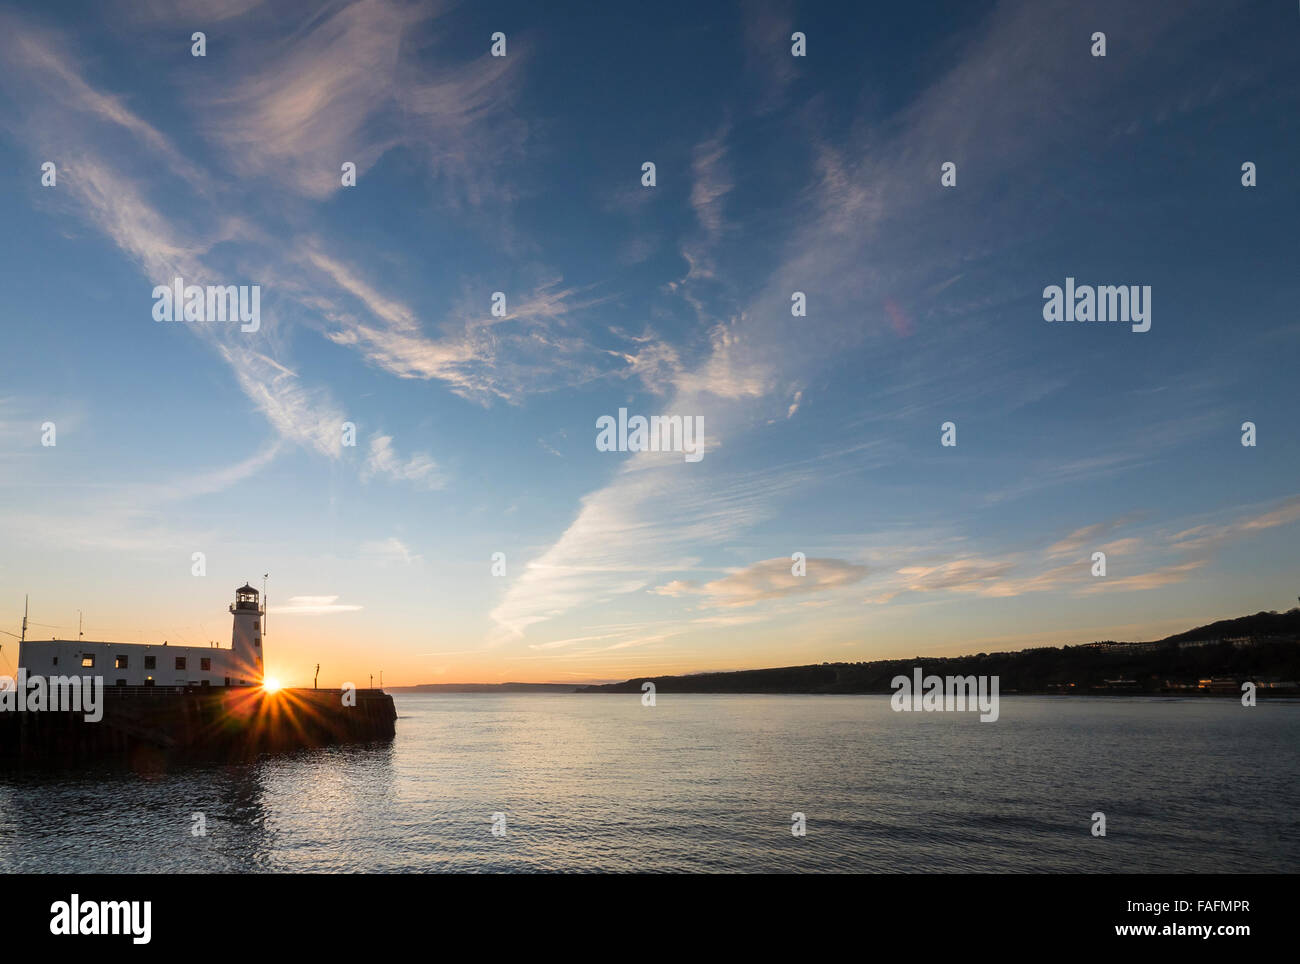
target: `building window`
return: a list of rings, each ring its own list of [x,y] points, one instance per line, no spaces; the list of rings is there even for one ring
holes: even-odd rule
[[[155,681],[152,676],[147,676],[144,682],[144,685],[150,687],[154,686]]]
[[[200,666],[201,670],[206,671],[210,671],[211,667],[211,659],[206,657],[200,659]]]
[[[144,658],[144,669],[156,669],[156,656],[152,655],[146,655]]]
[[[256,648],[260,648],[260,638],[255,636],[254,640],[254,644]]]
[[[59,660],[58,656],[54,656],[52,661],[53,665],[57,666]]]
[[[120,654],[116,656],[115,663],[115,668],[118,669],[128,668],[128,656]]]
[[[95,656],[93,655],[83,655],[82,658],[81,664],[83,668],[93,668],[95,664]]]
[[[116,686],[123,687],[127,685],[127,680],[118,678],[116,681]]]
[[[186,657],[175,657],[175,669],[180,670],[186,669]]]

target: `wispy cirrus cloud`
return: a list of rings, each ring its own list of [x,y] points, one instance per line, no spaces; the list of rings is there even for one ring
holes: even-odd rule
[[[1100,538],[1120,527],[1141,519],[1141,514],[1130,514],[1125,516],[1093,524],[1077,529],[1064,538],[1050,545],[1046,550],[1047,556],[1057,556],[1076,553],[1086,550],[1093,551],[1101,547],[1096,544]]]
[[[486,290],[480,293],[477,309],[468,304],[436,325],[423,323],[409,306],[374,289],[350,264],[324,254],[313,240],[304,256],[321,281],[311,296],[312,304],[330,324],[323,331],[331,342],[357,351],[368,363],[398,377],[442,382],[456,395],[482,403],[495,399],[516,403],[531,394],[566,384],[593,380],[616,369],[599,363],[604,355],[578,333],[567,329],[574,315],[599,305],[606,299],[588,295],[553,278],[506,300],[507,310],[502,316],[492,316]],[[556,366],[557,357],[567,364]]]
[[[422,557],[414,552],[405,542],[395,536],[391,536],[381,540],[370,540],[362,543],[360,547],[360,556],[364,561],[382,566],[397,565],[408,565],[421,561]]]
[[[268,608],[271,613],[279,615],[303,615],[316,616],[359,611],[364,608],[360,605],[338,603],[339,595],[301,595],[291,597],[286,605],[276,605]]]
[[[1005,579],[1015,567],[1011,561],[974,558],[961,558],[936,564],[905,566],[898,569],[897,574],[901,579],[901,590],[913,592],[931,592],[940,591],[997,594],[1000,587],[1006,586]]]
[[[165,135],[130,108],[122,97],[96,89],[74,66],[82,61],[77,50],[58,34],[12,12],[0,11],[0,59],[10,72],[4,85],[21,94],[12,101],[20,112],[19,131],[38,140],[47,149],[65,141],[66,124],[90,122],[124,131],[164,162],[166,168],[201,193],[207,194],[207,179],[199,166],[187,159]],[[46,157],[56,152],[47,150]]]
[[[243,16],[263,5],[268,0],[125,0],[111,4],[115,14],[137,23],[162,23],[188,25],[197,22],[222,22]]]
[[[1233,541],[1251,536],[1264,531],[1292,524],[1300,520],[1300,494],[1280,501],[1271,507],[1253,507],[1236,519],[1216,524],[1201,524],[1173,533],[1169,538],[1170,547],[1181,551],[1202,552],[1215,550]]]
[[[1208,564],[1209,559],[1196,559],[1185,562],[1163,566],[1151,570],[1130,575],[1097,579],[1089,584],[1079,587],[1078,592],[1085,595],[1106,592],[1145,591],[1182,582],[1195,572]]]
[[[1134,513],[1079,528],[1040,551],[1023,551],[992,558],[964,556],[901,567],[880,576],[879,589],[869,601],[879,604],[892,602],[905,593],[920,595],[943,593],[971,594],[989,598],[1013,598],[1033,593],[1056,592],[1082,597],[1101,593],[1146,591],[1185,582],[1210,565],[1215,552],[1233,542],[1300,521],[1300,496],[1292,496],[1269,506],[1250,507],[1229,521],[1180,529],[1170,534],[1147,527],[1143,535],[1103,541],[1106,535],[1147,516],[1143,513]],[[1092,553],[1104,552],[1108,563],[1108,576],[1092,576]],[[1078,557],[1068,562],[1059,561],[1068,556]],[[1113,562],[1117,559],[1124,560],[1118,569]]]
[[[805,559],[806,571],[805,575],[794,575],[790,558],[779,557],[762,561],[714,580],[702,583],[690,580],[674,580],[653,590],[655,594],[674,597],[695,596],[722,608],[750,606],[770,600],[805,594],[818,593],[854,584],[866,577],[868,570],[866,566],[839,559],[814,557]]]
[[[723,201],[734,186],[728,167],[726,141],[728,130],[725,126],[709,140],[697,145],[692,158],[692,173],[693,179],[690,202],[702,227],[710,239],[717,239],[724,229]]]
[[[487,391],[491,385],[492,356],[479,355],[470,339],[442,343],[424,336],[419,319],[399,300],[368,285],[357,270],[324,254],[312,236],[295,255],[258,223],[264,214],[183,153],[159,129],[128,108],[122,98],[96,89],[77,68],[81,61],[57,35],[15,14],[0,14],[0,59],[7,67],[5,83],[16,101],[30,107],[15,123],[24,140],[42,155],[60,158],[59,196],[138,265],[151,287],[181,276],[191,283],[243,274],[251,281],[275,279],[274,287],[307,310],[343,321],[332,333],[339,342],[368,346],[372,359],[398,368],[419,356],[423,377],[444,376],[458,391]],[[348,137],[364,140],[368,68],[392,55],[402,28],[418,21],[422,8],[368,0],[340,8],[263,60],[261,72],[250,70],[223,109],[214,106],[215,125],[241,172],[307,177],[305,157],[323,156]],[[341,430],[347,416],[325,385],[309,383],[286,357],[285,318],[270,311],[257,341],[211,325],[187,325],[227,363],[236,382],[281,437],[333,459],[341,456]],[[417,454],[401,461],[388,449],[372,453],[366,469],[429,487],[436,480],[431,458]],[[473,106],[438,128],[437,99],[417,83],[421,115],[437,130],[475,134]],[[179,213],[154,198],[166,194],[167,178],[180,179],[192,189],[193,203]],[[555,318],[567,293],[547,290],[535,310]],[[361,305],[361,316],[347,315],[337,305],[345,298]],[[243,116],[247,129],[223,126],[234,115]],[[380,81],[395,90],[397,65]],[[467,148],[463,142],[442,141],[441,149]],[[239,17],[246,9],[235,4],[225,14]],[[283,69],[294,73],[293,83],[284,83]],[[479,98],[496,98],[494,92],[482,88]],[[251,41],[253,47],[276,41],[264,38]]]
[[[495,161],[515,151],[526,135],[526,125],[510,109],[527,57],[527,47],[516,37],[509,57],[491,58],[485,42],[475,60],[449,51],[441,51],[432,68],[414,56],[439,40],[433,28],[452,5],[441,3],[404,3],[385,0],[338,4],[304,21],[301,11],[262,9],[263,29],[247,37],[230,55],[236,59],[240,80],[231,87],[198,89],[193,102],[209,119],[206,135],[229,167],[242,175],[268,179],[288,190],[318,200],[341,189],[341,164],[351,160],[362,176],[388,151],[400,146],[420,151],[432,172],[448,181],[448,201],[476,203],[506,200],[499,192],[490,195],[484,185],[501,182]]]
[[[368,457],[362,475],[363,479],[381,477],[410,482],[424,489],[434,489],[442,487],[445,483],[434,460],[426,454],[418,454],[406,459],[401,458],[395,450],[392,436],[380,435],[371,439]]]
[[[228,343],[218,346],[218,351],[229,365],[240,387],[280,436],[331,458],[341,454],[343,425],[348,420],[326,389],[305,385],[296,373],[273,359],[253,349]]]
[[[681,459],[642,454],[630,456],[612,483],[585,497],[577,517],[556,543],[531,561],[490,615],[506,638],[522,636],[529,627],[570,611],[650,588],[659,574],[690,568],[697,547],[732,538],[771,513],[771,500],[782,493],[789,494],[810,478],[807,467],[786,468],[740,477],[699,473],[685,491],[680,487]]]
[[[219,533],[210,524],[173,522],[163,511],[223,492],[259,474],[282,450],[279,442],[269,443],[257,452],[234,463],[183,473],[163,481],[121,483],[78,480],[59,487],[46,481],[24,483],[18,475],[6,482],[13,490],[30,486],[41,491],[42,497],[6,500],[15,507],[0,512],[0,529],[10,543],[45,548],[129,552],[160,555],[189,553],[199,546],[210,546],[220,541]]]

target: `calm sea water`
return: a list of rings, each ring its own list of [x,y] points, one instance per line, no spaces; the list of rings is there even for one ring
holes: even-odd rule
[[[639,695],[397,695],[398,735],[394,743],[303,752],[238,767],[191,766],[151,778],[120,771],[72,776],[0,775],[0,871],[138,872],[360,871],[942,871],[1227,872],[1300,870],[1300,704],[1272,702],[1247,710],[1234,700],[1111,699],[1003,697],[999,722],[981,724],[973,713],[893,713],[884,696],[661,696],[655,708],[641,707]],[[1107,837],[1090,835],[1092,812],[1106,813]],[[807,836],[791,836],[791,813],[806,813]],[[207,836],[191,835],[195,812],[206,817]],[[490,832],[496,812],[506,813],[506,836]]]

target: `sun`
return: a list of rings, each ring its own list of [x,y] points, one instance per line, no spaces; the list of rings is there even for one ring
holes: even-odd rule
[[[271,677],[265,677],[263,684],[263,689],[267,692],[275,692],[281,688],[281,684],[278,679]]]

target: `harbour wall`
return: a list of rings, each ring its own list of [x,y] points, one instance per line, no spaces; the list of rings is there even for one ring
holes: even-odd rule
[[[0,767],[78,765],[106,759],[131,763],[194,760],[246,760],[261,754],[346,743],[391,740],[395,735],[396,710],[391,696],[378,689],[358,689],[346,704],[343,690],[287,688],[269,692],[257,687],[106,687],[103,691],[103,717],[92,723],[79,711],[0,712]]]

